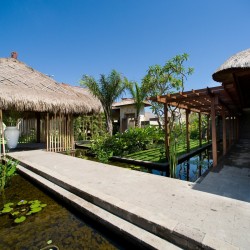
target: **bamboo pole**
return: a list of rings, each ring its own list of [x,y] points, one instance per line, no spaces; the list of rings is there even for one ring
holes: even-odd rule
[[[3,150],[2,154],[3,152],[3,157],[5,157],[5,152],[6,154],[5,149],[5,141],[4,137],[3,122],[3,114],[1,108],[0,111],[0,131],[2,138],[2,143],[3,147],[2,145]],[[1,147],[0,149],[0,156],[1,154]]]
[[[71,115],[71,150],[74,150],[75,149],[74,136],[74,122],[73,115]]]
[[[62,148],[61,141],[62,143],[61,138],[62,140],[61,135],[61,129],[62,125],[61,122],[62,124],[61,117],[61,113],[59,113],[59,151],[62,151]]]
[[[57,134],[56,136],[57,128],[57,115],[55,112],[54,117],[54,151],[57,152]]]
[[[70,121],[70,116],[68,113],[67,131],[67,150],[71,149],[70,148],[70,123],[71,119]]]
[[[48,152],[49,150],[49,113],[47,113],[46,118],[46,145],[47,147],[46,148]]]

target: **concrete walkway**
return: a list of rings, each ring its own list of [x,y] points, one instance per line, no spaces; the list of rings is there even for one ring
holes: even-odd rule
[[[239,186],[240,193],[244,193],[244,199],[239,200],[226,197],[221,193],[212,192],[212,186],[205,183],[206,178],[210,178],[210,173],[199,185],[187,182],[121,168],[76,158],[70,156],[38,150],[10,153],[9,155],[23,163],[26,168],[51,182],[94,205],[158,237],[174,243],[185,249],[250,249],[250,220],[249,185],[250,181],[248,169],[243,171],[246,180],[243,187],[240,187],[242,179],[238,179],[233,175],[231,180]],[[161,242],[156,249],[170,249],[170,245],[165,245]],[[216,182],[221,182],[219,177]],[[228,192],[234,191],[233,187]]]

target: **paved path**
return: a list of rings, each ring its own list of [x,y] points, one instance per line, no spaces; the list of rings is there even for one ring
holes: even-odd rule
[[[231,179],[243,194],[244,200],[234,199],[222,196],[223,192],[219,192],[211,191],[213,187],[205,182],[206,178],[211,179],[210,174],[199,184],[192,183],[125,169],[113,166],[76,158],[70,156],[38,150],[10,153],[9,155],[30,166],[32,170],[49,180],[71,191],[98,206],[158,236],[176,243],[183,248],[214,249],[250,249],[250,205],[249,201],[250,179],[249,168],[244,169],[244,185],[240,187],[242,179],[231,175]],[[215,182],[220,182],[219,173],[217,174]],[[227,191],[229,192],[233,191],[234,187]]]

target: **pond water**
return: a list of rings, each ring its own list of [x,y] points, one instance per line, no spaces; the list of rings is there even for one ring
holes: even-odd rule
[[[0,194],[0,210],[3,206],[3,202],[5,204],[9,202],[18,202],[21,200],[38,200],[48,205],[40,212],[29,216],[23,223],[17,224],[13,223],[13,220],[7,215],[0,215],[0,250],[19,250],[34,249],[38,250],[48,246],[47,242],[51,240],[53,245],[58,246],[60,250],[95,249],[121,249],[118,243],[116,243],[112,240],[104,233],[103,229],[98,231],[88,224],[78,215],[69,210],[53,199],[53,198],[19,175],[17,175],[12,178],[12,185],[6,189],[4,197]]]
[[[177,165],[176,172],[176,178],[183,180],[188,180],[186,181],[194,182],[212,166],[212,162],[211,149],[206,149],[198,154],[183,162]],[[157,175],[166,176],[166,168],[165,170],[163,166],[162,169],[151,167],[139,166],[117,161],[110,161],[108,164],[116,166],[130,169],[144,172],[151,173]],[[76,149],[76,151],[72,152],[73,156],[81,158],[96,161],[98,160],[93,157],[85,155],[87,151],[83,149]]]

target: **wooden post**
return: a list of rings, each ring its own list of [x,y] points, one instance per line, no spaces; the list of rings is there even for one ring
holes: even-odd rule
[[[39,112],[37,112],[36,115],[36,129],[37,127],[36,135],[36,139],[37,143],[40,143],[41,141],[41,127],[40,125],[41,117]]]
[[[186,110],[186,139],[187,153],[190,152],[190,123],[189,118],[190,110]]]
[[[74,134],[74,118],[72,114],[71,117],[71,150],[74,150],[75,149]]]
[[[210,138],[210,115],[207,115],[207,142],[209,142]]]
[[[2,137],[1,139],[2,143],[3,152],[2,153],[4,158],[5,156],[5,152],[6,154],[5,149],[5,141],[4,137],[3,122],[2,124],[3,120],[3,116],[1,108],[0,111],[0,133]],[[0,150],[0,157],[1,155],[1,149]],[[1,144],[0,146],[1,147]]]
[[[201,148],[202,144],[202,133],[201,120],[202,120],[201,117],[201,113],[198,113],[199,128],[199,145]]]
[[[216,167],[217,165],[217,144],[216,127],[216,120],[215,105],[216,101],[215,98],[217,97],[212,97],[211,100],[211,114],[212,136],[212,149],[213,163],[213,167]]]
[[[232,129],[232,118],[230,114],[229,121],[229,144],[231,147],[232,143],[232,132],[233,134]]]
[[[46,120],[46,139],[47,137],[46,142],[46,148],[48,152],[49,150],[49,142],[50,144],[49,139],[49,113],[47,113]]]
[[[236,117],[236,139],[238,143],[239,140],[239,117]]]
[[[165,103],[164,104],[164,116],[165,132],[165,149],[166,157],[168,160],[169,156],[169,138],[170,140],[169,135],[169,128],[168,111],[168,106],[167,102]],[[170,174],[169,168],[170,167],[166,168],[166,176],[169,176]]]
[[[222,118],[223,134],[223,155],[225,155],[227,151],[227,143],[226,128],[226,121],[225,110],[223,107],[222,112]]]
[[[234,143],[236,143],[237,139],[237,127],[236,118],[234,115],[233,119],[233,123],[234,131],[233,135],[234,133]]]

